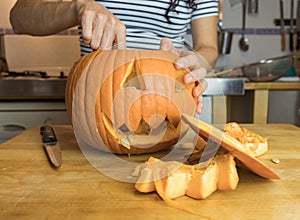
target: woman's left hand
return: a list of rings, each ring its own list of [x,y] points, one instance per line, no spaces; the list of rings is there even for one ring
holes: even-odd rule
[[[203,106],[202,101],[202,95],[204,91],[205,91],[207,87],[207,83],[204,79],[207,73],[207,69],[208,70],[212,69],[209,65],[201,55],[195,51],[187,51],[178,49],[174,47],[170,39],[166,38],[162,38],[160,45],[160,50],[170,51],[174,53],[180,57],[175,64],[177,69],[185,68],[191,70],[184,77],[183,81],[187,84],[195,82],[195,86],[193,89],[193,96],[198,98],[198,104],[197,102],[196,112],[201,115]]]

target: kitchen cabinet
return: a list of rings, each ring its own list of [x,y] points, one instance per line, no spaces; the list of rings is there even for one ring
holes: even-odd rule
[[[4,142],[13,137],[25,131],[26,130],[38,125],[47,124],[59,125],[60,124],[69,124],[69,122],[64,101],[22,101],[4,101],[0,102],[0,143]]]
[[[63,72],[59,72],[55,75],[50,75],[43,71],[24,71],[18,72],[14,71],[0,72],[0,143],[5,141],[35,126],[45,124],[69,124],[66,108],[64,101],[66,79],[67,79]]]

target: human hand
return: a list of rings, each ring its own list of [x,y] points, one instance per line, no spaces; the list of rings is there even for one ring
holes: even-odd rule
[[[80,21],[82,28],[82,36],[84,44],[90,45],[92,49],[100,49],[104,50],[115,49],[126,49],[126,28],[124,24],[106,8],[102,4],[98,3],[93,0],[75,0],[77,9],[78,17]]]
[[[181,57],[175,62],[176,68],[180,69],[185,68],[191,70],[184,76],[183,83],[189,84],[195,82],[195,86],[193,89],[192,93],[194,97],[198,98],[198,104],[197,102],[196,112],[201,115],[203,106],[202,101],[202,95],[207,87],[207,83],[204,79],[206,75],[208,70],[212,70],[210,66],[200,54],[194,51],[187,51],[178,49],[174,47],[170,39],[166,38],[162,38],[160,45],[160,50],[170,51]]]

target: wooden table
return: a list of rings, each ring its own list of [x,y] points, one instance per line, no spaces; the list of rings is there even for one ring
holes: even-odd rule
[[[126,183],[114,180],[104,175],[92,166],[84,156],[77,144],[71,126],[54,126],[62,149],[63,165],[59,169],[55,169],[50,166],[42,146],[38,127],[29,130],[5,143],[0,146],[0,213],[1,219],[201,219],[200,217],[168,206],[156,193],[143,194],[136,191],[133,183]],[[240,181],[237,189],[233,191],[217,191],[205,200],[195,200],[188,197],[181,197],[175,201],[197,211],[201,215],[207,216],[211,219],[239,219],[243,220],[254,219],[299,219],[300,215],[300,129],[292,125],[282,124],[275,124],[255,125],[249,124],[244,126],[269,138],[269,152],[260,158],[269,166],[281,175],[282,180],[266,180],[252,173],[245,169],[239,168]],[[277,164],[272,163],[271,158],[279,157],[281,162]]]
[[[253,123],[257,123],[259,124],[263,123],[267,124],[268,115],[268,111],[269,91],[272,90],[300,90],[300,82],[283,82],[277,81],[275,82],[246,82],[245,85],[245,90],[254,90],[254,97],[253,118]]]

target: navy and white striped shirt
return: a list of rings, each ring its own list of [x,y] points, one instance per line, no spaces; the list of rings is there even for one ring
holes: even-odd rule
[[[184,41],[184,37],[186,34],[192,20],[209,16],[218,16],[218,0],[193,0],[197,6],[197,9],[192,9],[188,4],[186,0],[179,0],[179,4],[175,9],[175,11],[170,11],[168,15],[171,23],[168,23],[165,17],[166,11],[170,4],[170,0],[96,0],[110,10],[126,27],[126,39],[127,49],[159,49],[160,40],[164,37],[167,37],[171,39],[175,47],[182,48]],[[80,36],[81,46],[81,51],[82,55],[92,51],[90,47],[82,43],[82,39]],[[81,27],[79,27],[79,33],[81,37]]]

